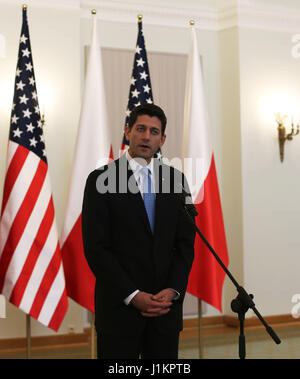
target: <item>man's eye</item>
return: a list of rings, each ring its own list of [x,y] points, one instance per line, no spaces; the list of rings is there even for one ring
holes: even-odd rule
[[[160,132],[156,129],[155,129],[151,131],[153,133],[151,134],[158,135],[159,133]]]

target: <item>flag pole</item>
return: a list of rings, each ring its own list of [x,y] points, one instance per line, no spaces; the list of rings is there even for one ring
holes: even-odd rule
[[[29,359],[31,358],[31,318],[29,314],[26,314],[26,358]],[[22,9],[26,11],[27,9],[27,4],[23,4]]]
[[[203,359],[203,345],[202,340],[203,342],[202,323],[202,303],[201,299],[198,298],[198,339],[199,355],[199,359]]]
[[[91,331],[90,336],[91,340],[90,344],[91,350],[91,359],[95,359],[96,357],[96,353],[95,355],[96,350],[95,345],[95,335],[96,337],[95,330],[95,316],[94,312],[90,312],[91,326]]]
[[[203,357],[203,346],[202,339],[203,341],[202,324],[202,303],[201,299],[198,298],[198,343],[199,355],[199,359],[202,359]],[[195,23],[193,19],[192,18],[189,22],[190,27],[194,27]]]
[[[95,325],[94,327],[95,321],[95,316],[94,312],[91,311],[90,314],[91,324],[90,339],[91,339],[90,343],[91,353],[91,359],[95,359],[96,355],[95,352],[96,351],[95,346]],[[96,9],[92,9],[91,12],[92,16],[96,16],[97,12],[97,10]]]
[[[31,358],[31,318],[29,314],[26,314],[26,358],[29,359]]]

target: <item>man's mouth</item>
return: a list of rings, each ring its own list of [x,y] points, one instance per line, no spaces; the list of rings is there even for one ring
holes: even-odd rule
[[[143,149],[150,149],[150,146],[149,146],[145,144],[142,144],[139,146]]]

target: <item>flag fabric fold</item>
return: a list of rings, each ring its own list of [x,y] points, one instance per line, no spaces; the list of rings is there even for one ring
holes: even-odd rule
[[[191,27],[191,44],[188,61],[184,115],[184,143],[183,152],[184,156],[189,158],[184,165],[184,170],[191,187],[191,191],[194,203],[198,212],[196,219],[197,226],[220,257],[226,266],[228,266],[228,253],[218,183],[210,134],[209,119],[205,95],[203,76],[195,28]],[[195,244],[195,256],[188,283],[187,291],[191,294],[222,311],[222,292],[225,274],[214,257],[198,235],[196,235]]]
[[[142,21],[143,20],[139,19],[138,24],[138,31],[135,54],[134,57],[133,68],[131,77],[127,109],[126,108],[125,126],[128,125],[129,116],[131,112],[136,106],[149,103],[149,104],[153,104],[153,97],[150,76],[149,68],[146,49],[144,37],[143,32]],[[126,138],[124,133],[121,150],[125,150],[129,143]]]
[[[93,16],[92,40],[88,58],[85,82],[74,161],[64,224],[61,237],[62,254],[64,266],[68,296],[85,308],[93,312],[94,310],[94,292],[95,278],[88,265],[84,255],[81,225],[81,215],[83,196],[85,184],[88,174],[95,169],[107,163],[112,157],[111,139],[108,124],[104,86],[101,52],[98,40],[96,15]]]
[[[64,274],[58,237],[46,155],[43,128],[38,102],[28,24],[27,17],[27,8],[24,7],[15,82],[13,105],[11,116],[7,158],[7,164],[1,211],[0,226],[0,292],[13,304],[46,326],[57,331],[66,313],[68,306]]]

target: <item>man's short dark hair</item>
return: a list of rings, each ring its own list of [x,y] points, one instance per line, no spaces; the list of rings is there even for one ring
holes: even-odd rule
[[[144,104],[136,107],[132,110],[129,118],[128,125],[130,129],[131,129],[140,115],[147,115],[151,117],[157,117],[161,122],[162,128],[162,137],[165,133],[167,119],[164,112],[159,106],[152,104]]]

